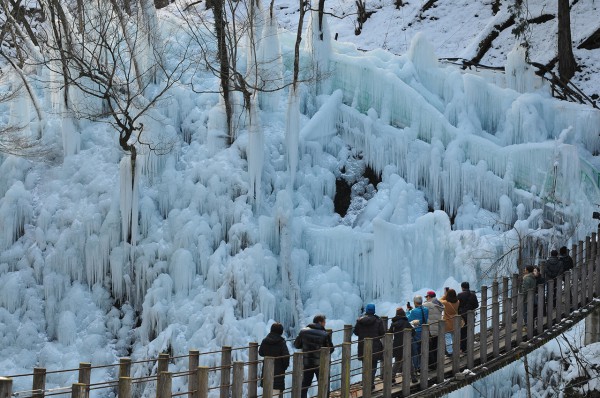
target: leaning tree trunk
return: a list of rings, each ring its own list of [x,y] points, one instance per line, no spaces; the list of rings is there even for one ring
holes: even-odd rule
[[[232,131],[232,107],[230,95],[230,65],[227,51],[226,32],[226,23],[223,12],[224,8],[224,0],[212,0],[212,8],[214,17],[215,31],[217,37],[218,51],[218,58],[220,65],[219,77],[224,100],[227,123],[227,134],[229,146],[233,143]]]
[[[575,75],[576,64],[572,49],[572,45],[570,23],[570,19],[569,0],[558,0],[558,70],[560,78],[565,82],[567,82]]]
[[[304,0],[300,0],[299,16],[298,23],[297,33],[295,45],[294,56],[293,84],[293,88],[297,90],[297,86],[299,75],[299,66],[300,48],[300,44],[302,39],[302,35],[303,23],[305,12],[305,4]]]

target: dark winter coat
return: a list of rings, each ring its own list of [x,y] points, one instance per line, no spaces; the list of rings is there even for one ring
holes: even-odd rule
[[[556,278],[563,273],[563,266],[561,260],[556,256],[552,256],[545,262],[544,272],[544,276],[547,281],[551,280]]]
[[[561,261],[563,268],[562,273],[563,271],[563,273],[573,269],[574,265],[572,257],[568,255],[564,256],[559,256],[559,260]]]
[[[381,339],[385,334],[385,330],[383,322],[379,316],[372,314],[367,314],[357,319],[353,333],[359,338],[358,343],[358,359],[363,360],[364,340],[366,338],[373,338],[372,350],[374,359],[381,360],[383,357],[383,346]]]
[[[333,353],[334,349],[331,337],[322,325],[313,323],[311,323],[300,331],[294,342],[294,346],[296,349],[300,349],[304,352],[303,359],[303,364],[305,369],[314,368],[318,368],[320,360],[320,348],[325,347],[331,347],[330,352]]]
[[[412,330],[412,334],[414,337],[415,331],[406,316],[402,317],[396,315],[393,319],[388,332],[394,334],[393,341],[393,354],[396,360],[401,360],[403,353],[403,330],[408,329]]]
[[[537,280],[533,273],[528,273],[524,275],[522,282],[521,291],[527,293],[529,289],[530,290],[534,290],[536,288],[537,284]]]
[[[262,341],[259,348],[259,354],[263,357],[274,357],[274,374],[275,376],[273,386],[274,389],[281,390],[285,390],[285,372],[288,367],[290,362],[289,353],[285,340],[281,335],[274,333],[269,333]]]
[[[459,305],[458,312],[462,316],[465,323],[467,322],[467,313],[471,310],[476,311],[479,307],[479,303],[475,292],[468,290],[462,290],[457,296],[459,301]]]

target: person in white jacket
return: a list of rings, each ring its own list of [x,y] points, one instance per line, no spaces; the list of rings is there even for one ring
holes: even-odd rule
[[[427,308],[429,312],[428,321],[430,328],[429,353],[429,369],[436,369],[437,356],[438,334],[438,330],[439,324],[442,320],[444,306],[436,297],[436,292],[429,290],[425,296],[426,302],[422,305]]]

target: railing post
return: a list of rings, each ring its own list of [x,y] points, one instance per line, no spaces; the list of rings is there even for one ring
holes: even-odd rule
[[[422,328],[421,335],[421,350],[420,354],[421,358],[420,363],[420,389],[426,389],[428,385],[429,356],[430,330],[430,324],[424,324],[420,327]]]
[[[576,266],[571,270],[572,272],[572,299],[571,304],[572,310],[575,310],[579,308],[579,282],[580,272],[581,266]]]
[[[169,353],[160,353],[157,362],[157,397],[161,390],[163,390],[164,386],[162,386],[162,382],[166,380],[166,379],[160,377],[162,373],[167,372],[168,372]]]
[[[516,336],[516,346],[518,347],[523,340],[524,310],[523,306],[525,302],[524,298],[526,293],[522,292],[517,295],[517,313],[516,317],[517,317],[516,321],[517,325]]]
[[[440,383],[444,381],[444,366],[446,346],[445,345],[445,321],[441,320],[443,321],[438,322],[438,332],[437,349],[436,368],[436,372],[437,382]]]
[[[518,310],[518,300],[517,298],[519,294],[519,275],[518,273],[513,273],[512,275],[511,282],[511,286],[512,308],[512,314],[516,314]]]
[[[503,302],[504,316],[505,344],[505,352],[509,352],[512,347],[512,312],[511,314],[512,308],[512,298],[507,296],[505,304]]]
[[[82,398],[87,398],[89,395],[89,386],[91,379],[91,363],[80,363],[79,368],[78,383],[86,385],[85,390],[84,388],[85,393]]]
[[[492,283],[492,295],[491,300],[492,298],[492,303],[498,302],[499,300],[499,282],[496,280],[495,279]]]
[[[130,377],[131,367],[131,359],[128,357],[123,357],[119,359],[119,377]]]
[[[590,258],[586,265],[587,270],[586,287],[586,298],[585,302],[586,304],[590,302],[592,300],[593,296],[593,262],[595,261],[594,257],[590,256]]]
[[[387,333],[389,320],[388,317],[389,316],[381,316],[381,319],[383,323],[385,333]]]
[[[363,342],[362,372],[362,382],[363,392],[362,396],[366,398],[371,398],[371,385],[373,384],[372,371],[373,338],[365,338]]]
[[[544,327],[543,316],[545,305],[544,298],[544,289],[547,287],[543,285],[538,285],[537,308],[537,332],[540,336],[543,332]]]
[[[574,266],[576,267],[578,264],[578,260],[580,260],[580,256],[579,258],[577,251],[577,244],[572,244],[571,253],[571,257],[573,258]]]
[[[196,374],[196,370],[199,365],[199,350],[189,350],[188,355],[188,361],[189,359],[188,366],[189,371],[188,380],[188,388],[189,392],[188,394],[188,398],[194,398],[195,391],[199,390],[197,385],[198,379]]]
[[[493,300],[492,305],[492,333],[493,355],[496,359],[499,355],[500,332],[499,311],[499,303],[497,300]]]
[[[249,342],[248,361],[249,362],[248,369],[248,398],[257,398],[258,364],[258,350],[259,346],[257,342]]]
[[[534,306],[535,294],[534,289],[530,289],[526,292],[527,296],[527,337],[530,341],[533,337],[534,321],[535,317],[534,310]],[[543,285],[538,285],[538,287],[542,286],[541,287],[543,291]]]
[[[555,319],[555,323],[560,323],[563,315],[563,276],[561,273],[556,279],[556,304],[555,308],[556,310]]]
[[[12,378],[8,377],[0,377],[0,398],[11,398],[12,396],[12,382],[13,384]]]
[[[352,329],[353,329],[352,325],[346,324],[345,323],[343,330],[343,342],[351,342],[352,336]]]
[[[303,367],[303,352],[295,352],[293,355],[293,362],[292,385],[292,398],[300,398],[302,389]]]
[[[119,377],[118,386],[118,398],[131,398],[131,391],[132,381],[131,377],[122,376],[124,377]]]
[[[587,264],[589,262],[591,253],[591,244],[590,237],[588,234],[585,239],[585,264]]]
[[[481,286],[481,295],[480,318],[480,358],[481,364],[485,364],[487,361],[487,298],[487,286]]]
[[[172,373],[167,371],[159,373],[158,378],[159,381],[156,393],[157,398],[172,398]]]
[[[600,296],[600,246],[597,250],[596,258],[594,260],[594,279],[593,277],[594,288],[593,290],[596,297]],[[600,240],[600,235],[599,238]]]
[[[328,398],[329,394],[330,370],[330,347],[321,347],[320,352],[319,379],[318,382],[318,391],[317,398]]]
[[[461,335],[460,331],[461,327],[462,316],[458,315],[453,318],[453,342],[452,365],[452,374],[456,374],[460,372],[460,341]]]
[[[197,393],[197,398],[208,398],[209,384],[209,367],[203,366],[199,366],[197,369],[198,388]]]
[[[351,342],[344,342],[342,345],[342,354],[341,377],[341,397],[345,398],[349,397],[350,393],[350,383],[351,361]]]
[[[547,320],[546,318],[547,324],[547,328],[551,330],[553,323],[554,302],[555,298],[554,293],[555,284],[555,280],[552,279],[548,281],[547,306]]]
[[[220,394],[220,398],[229,398],[230,392],[231,376],[230,372],[232,363],[232,348],[229,346],[223,346],[221,354],[221,368],[220,375],[221,373]]]
[[[43,398],[45,394],[46,376],[46,368],[37,368],[37,367],[33,369],[32,397],[33,398]]]
[[[564,308],[563,306],[565,316],[568,316],[571,312],[571,286],[572,274],[572,270],[568,271],[564,274]]]
[[[412,343],[412,330],[407,329],[403,331],[403,338],[402,381],[402,392],[403,396],[407,396],[410,394],[411,378],[411,373],[412,359],[411,355]]]
[[[82,383],[74,383],[72,384],[71,397],[74,398],[84,398],[86,394],[86,385]]]
[[[475,326],[475,314],[473,310],[469,310],[467,314],[467,368],[471,370],[474,366],[474,342],[475,332],[474,334]]]
[[[383,355],[382,380],[383,378],[383,396],[391,396],[392,383],[392,379],[394,376],[392,373],[393,349],[393,333],[385,333],[383,344],[384,348]]]
[[[509,292],[509,280],[511,280],[507,277],[505,275],[502,279],[502,312],[504,313],[508,312],[509,314],[511,310],[510,306],[509,308],[505,308],[505,304],[507,299],[510,297]],[[502,322],[505,322],[505,319],[503,319]]]
[[[236,360],[233,364],[232,390],[231,398],[242,398],[243,387],[244,381],[244,363]]]
[[[580,286],[579,284],[580,295],[579,293],[580,298],[579,300],[580,306],[584,306],[586,302],[587,292],[586,294],[587,286],[587,266],[588,262],[586,260],[581,266],[579,270],[580,272]]]
[[[273,394],[274,376],[274,357],[265,357],[263,360],[262,383],[263,390],[261,395],[266,398],[271,398]]]

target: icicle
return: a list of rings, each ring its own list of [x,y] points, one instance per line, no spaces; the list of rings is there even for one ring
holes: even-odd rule
[[[277,21],[275,15],[270,16],[267,10],[264,17],[266,21],[262,30],[262,36],[258,50],[257,60],[257,64],[260,82],[263,91],[259,91],[258,96],[261,109],[267,111],[274,111],[278,109],[280,93],[272,91],[283,84],[283,64],[280,45]]]
[[[297,90],[293,88],[290,88],[288,99],[288,105],[286,117],[286,162],[288,171],[290,175],[290,186],[293,187],[294,185],[295,178],[298,165],[299,140],[300,126],[299,127],[300,117],[298,103],[298,97]]]
[[[526,49],[518,44],[513,50],[508,53],[505,69],[506,83],[507,87],[522,93],[528,92],[532,91],[541,85],[541,78],[536,76],[532,67],[526,62]]]
[[[258,116],[256,110],[257,106],[255,102],[253,101],[248,112],[250,122],[247,155],[248,163],[249,185],[249,195],[255,204],[255,208],[260,208],[262,191],[261,186],[264,158],[264,133],[258,119]]]

